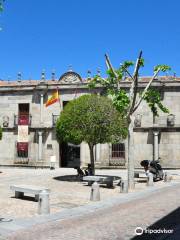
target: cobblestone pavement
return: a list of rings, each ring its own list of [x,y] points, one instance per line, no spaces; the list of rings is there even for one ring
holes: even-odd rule
[[[72,169],[64,169],[60,168],[52,171],[48,169],[27,169],[5,168],[4,169],[0,168],[0,185],[1,192],[0,197],[0,205],[1,213],[0,217],[16,218],[31,217],[37,215],[38,204],[31,198],[25,197],[23,200],[14,198],[14,192],[10,190],[10,185],[17,184],[22,184],[40,186],[48,187],[51,191],[50,195],[51,213],[55,213],[62,210],[76,207],[88,204],[90,196],[90,188],[87,184],[82,182],[66,181],[60,181],[53,178],[66,177],[76,175],[76,170]],[[119,194],[119,187],[114,189],[110,189],[103,187],[101,190],[101,198],[105,199]],[[102,174],[106,174],[106,173],[125,177],[125,171],[121,170],[122,171],[97,171],[97,173]]]
[[[47,187],[51,189],[50,198],[50,203],[51,213],[55,213],[61,211],[65,209],[69,209],[85,205],[89,203],[90,193],[90,188],[87,184],[82,182],[66,181],[60,181],[55,179],[55,178],[71,176],[76,174],[76,170],[72,169],[65,169],[60,168],[52,171],[48,169],[32,169],[0,168],[0,186],[1,191],[0,198],[0,207],[1,211],[0,217],[5,217],[14,219],[19,218],[24,218],[31,217],[37,215],[38,203],[32,198],[27,197],[23,199],[18,199],[14,198],[14,192],[10,190],[10,185],[15,184],[23,184],[41,186]],[[101,199],[104,200],[119,195],[119,188],[117,185],[114,189],[110,189],[105,187],[101,187]],[[97,170],[96,173],[99,174],[119,176],[125,178],[126,178],[127,170]],[[136,186],[135,191],[141,191],[146,187],[144,183],[137,183]],[[163,185],[163,182],[157,182],[156,185]]]
[[[134,200],[104,209],[98,210],[93,214],[86,215],[59,221],[59,220],[40,225],[37,225],[30,229],[16,232],[9,237],[8,240],[127,240],[132,239],[135,234],[134,231],[136,227],[141,227],[144,229],[153,224],[155,229],[156,225],[155,222],[159,221],[158,228],[166,229],[166,220],[167,216],[171,216],[172,222],[167,226],[171,229],[175,229],[179,225],[180,227],[180,219],[178,213],[170,214],[175,210],[180,208],[180,189],[179,185],[169,187],[160,191],[154,192],[149,197],[145,196],[138,200]],[[144,237],[145,240],[152,239],[165,239],[176,240],[180,239],[172,235],[158,235],[152,236],[149,234]],[[165,219],[162,222],[161,226],[161,219]],[[136,239],[141,239],[140,237]]]

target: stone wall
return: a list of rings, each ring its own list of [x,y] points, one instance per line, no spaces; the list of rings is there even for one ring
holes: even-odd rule
[[[163,102],[164,106],[165,106],[169,109],[170,113],[175,115],[175,126],[169,129],[167,126],[167,118],[168,114],[159,111],[159,116],[156,120],[159,127],[160,134],[159,135],[159,155],[161,158],[161,163],[163,167],[171,168],[180,168],[180,131],[175,129],[180,125],[180,93],[179,88],[167,88],[167,91],[164,92]],[[142,114],[142,124],[141,122],[142,132],[140,128],[139,131],[134,133],[135,141],[135,166],[138,167],[140,162],[145,159],[152,159],[153,155],[153,135],[152,130],[148,130],[148,128],[152,128],[153,124],[152,119],[152,114],[149,109],[147,105],[143,102],[138,110],[135,114]],[[165,128],[161,129],[162,125]]]
[[[0,142],[0,164],[11,165],[14,163],[15,150],[15,146],[17,139],[13,132],[5,131],[3,133],[3,137],[1,141]]]
[[[159,147],[159,155],[161,158],[161,163],[163,167],[172,168],[180,168],[180,132],[161,132],[160,136]]]
[[[29,133],[29,164],[32,165],[38,163],[38,130],[43,132],[43,165],[49,165],[51,155],[55,155],[57,160],[57,165],[60,165],[59,152],[59,145],[56,140],[55,129],[52,124],[52,115],[59,115],[63,101],[69,101],[89,92],[88,88],[76,88],[76,86],[69,85],[65,87],[60,87],[60,105],[58,102],[46,108],[45,103],[52,92],[51,88],[44,94],[43,117],[43,124],[40,124],[40,95],[38,90],[25,90],[17,87],[15,91],[11,89],[1,92],[0,93],[0,125],[2,126],[3,120],[2,122],[3,116],[9,116],[9,126],[4,130],[2,139],[0,143],[0,149],[1,153],[0,158],[0,164],[13,164],[16,157],[17,127],[14,126],[14,115],[18,115],[18,103],[30,103],[30,113],[32,116],[32,122]],[[171,84],[167,83],[163,95],[163,104],[170,109],[170,113],[175,114],[175,126],[166,131],[167,123],[167,114],[160,112],[159,118],[157,120],[158,125],[164,128],[160,131],[159,140],[159,154],[163,167],[180,167],[180,129],[177,129],[178,125],[180,127],[180,83],[176,83],[176,86],[170,86]],[[152,114],[146,103],[142,102],[139,109],[135,113],[135,117],[138,113],[142,115],[142,120],[140,129],[134,132],[134,151],[135,167],[140,167],[140,161],[147,159],[151,160],[153,157],[153,132],[152,134],[153,118]],[[98,144],[95,148],[95,157],[97,166],[109,166],[111,154],[111,146],[108,144]],[[80,161],[82,166],[86,166],[90,162],[89,149],[87,143],[82,143],[80,150]],[[125,144],[126,151],[125,158],[126,166],[128,153],[127,145],[127,141],[126,139]]]

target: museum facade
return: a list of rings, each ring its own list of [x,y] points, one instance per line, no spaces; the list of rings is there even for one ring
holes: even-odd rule
[[[77,73],[72,71],[68,71],[57,80],[53,74],[51,80],[46,80],[43,72],[41,80],[21,80],[21,76],[17,81],[0,81],[0,124],[3,129],[3,136],[0,142],[0,166],[22,166],[45,167],[51,166],[50,160],[55,160],[56,167],[67,167],[86,166],[90,161],[89,150],[87,145],[84,141],[79,146],[68,143],[58,143],[56,137],[56,132],[55,128],[57,119],[60,115],[63,108],[68,102],[84,94],[88,94],[91,92],[99,93],[103,90],[100,86],[95,89],[90,91],[88,87],[88,82],[90,78],[84,79]],[[139,109],[134,114],[135,119],[134,136],[134,152],[135,166],[140,167],[140,161],[147,159],[151,160],[160,157],[162,166],[166,168],[180,168],[180,78],[167,76],[165,77],[159,77],[153,82],[152,86],[157,88],[160,92],[163,104],[170,110],[170,114],[161,113],[154,123],[152,114],[146,103],[142,102]],[[127,158],[128,152],[127,139],[119,143],[115,144],[108,143],[106,144],[97,144],[94,149],[95,159],[95,163],[97,167],[112,167],[125,168],[127,165]],[[52,95],[54,91],[58,91],[60,100],[53,104],[47,107],[45,105],[48,99]],[[151,77],[141,77],[139,85],[139,90],[143,90]],[[127,91],[132,83],[127,80],[121,82],[120,87]]]

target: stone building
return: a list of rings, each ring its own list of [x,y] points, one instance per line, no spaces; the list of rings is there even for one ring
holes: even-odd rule
[[[70,71],[64,74],[57,80],[52,76],[52,80],[46,80],[43,73],[40,81],[28,80],[24,81],[20,78],[16,81],[7,82],[5,81],[0,81],[0,123],[3,128],[3,136],[0,142],[0,165],[27,166],[50,166],[51,155],[56,157],[56,167],[63,167],[86,166],[90,160],[88,147],[86,143],[82,143],[77,146],[66,143],[59,144],[56,139],[55,124],[64,106],[70,101],[84,94],[91,93],[87,85],[89,79],[82,79],[80,75],[74,72]],[[145,102],[142,102],[139,109],[135,113],[134,144],[134,152],[135,166],[138,167],[141,160],[161,157],[161,164],[167,168],[180,168],[180,78],[170,77],[159,77],[154,81],[152,86],[156,87],[160,91],[162,99],[164,105],[169,108],[171,114],[160,113],[160,115],[156,120],[155,124],[153,124],[153,116]],[[94,150],[95,156],[95,163],[97,167],[126,167],[127,161],[127,139],[119,144],[97,144]],[[48,98],[57,87],[60,95],[60,101],[53,104],[48,107],[44,107]],[[143,77],[140,82],[139,89],[143,89],[149,80],[149,77]],[[130,81],[122,81],[121,87],[128,91],[130,85]],[[92,90],[97,93],[102,91],[102,87]]]

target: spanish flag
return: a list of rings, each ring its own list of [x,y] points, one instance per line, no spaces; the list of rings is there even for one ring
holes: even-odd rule
[[[47,101],[45,105],[47,107],[52,104],[58,101],[59,101],[59,95],[58,90],[59,89],[55,90]]]

